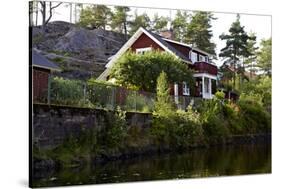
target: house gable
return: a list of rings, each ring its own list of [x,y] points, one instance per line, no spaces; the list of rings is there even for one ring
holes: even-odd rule
[[[130,48],[132,51],[136,52],[136,49],[150,47],[155,50],[159,50],[164,51],[164,49],[153,40],[144,33],[142,33],[138,39],[134,42]]]

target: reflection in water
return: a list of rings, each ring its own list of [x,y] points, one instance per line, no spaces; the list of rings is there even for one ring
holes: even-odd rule
[[[271,173],[271,145],[244,145],[242,146],[213,147],[208,149],[198,149],[179,154],[174,154],[158,155],[147,157],[141,157],[128,160],[110,162],[100,165],[89,165],[81,168],[71,169],[64,169],[52,172],[37,172],[34,176],[34,186],[52,186],[63,185],[84,184],[113,183],[135,181],[174,179],[217,176],[250,174],[263,173]]]

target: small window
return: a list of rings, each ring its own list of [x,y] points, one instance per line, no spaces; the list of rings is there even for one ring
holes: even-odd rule
[[[190,90],[188,86],[187,82],[183,82],[183,95],[189,96],[190,94]]]
[[[192,63],[194,63],[198,61],[197,53],[191,51],[191,59]]]
[[[199,61],[202,62],[206,62],[206,57],[202,55],[199,55]]]
[[[152,50],[152,48],[151,47],[148,47],[144,48],[140,48],[136,49],[136,53],[139,54],[144,54],[144,53]]]

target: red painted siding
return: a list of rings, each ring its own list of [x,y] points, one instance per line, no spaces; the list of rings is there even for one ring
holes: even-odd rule
[[[151,47],[156,50],[161,50],[161,51],[165,50],[161,47],[155,42],[151,39],[145,34],[143,33],[134,43],[131,47],[131,50],[136,51],[137,48],[142,48]]]
[[[47,97],[48,83],[48,79],[50,72],[50,70],[37,68],[33,68],[33,100],[36,101],[45,101]]]

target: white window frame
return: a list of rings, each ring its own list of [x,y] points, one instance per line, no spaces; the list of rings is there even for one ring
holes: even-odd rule
[[[206,56],[200,55],[199,56],[199,61],[202,62],[208,62],[206,60]]]
[[[190,95],[190,88],[188,86],[187,82],[183,82],[182,87],[183,95],[188,96]]]
[[[144,54],[144,53],[152,50],[152,47],[147,47],[143,48],[137,48],[136,51],[137,54]]]
[[[190,58],[193,64],[194,63],[198,61],[198,54],[196,52],[190,51]]]

